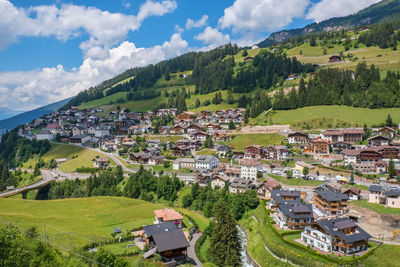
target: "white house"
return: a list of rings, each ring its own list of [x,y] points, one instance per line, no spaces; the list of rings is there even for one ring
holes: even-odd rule
[[[101,126],[97,126],[94,131],[94,133],[95,137],[99,137],[102,138],[106,136],[110,135],[109,129],[107,127]]]
[[[196,166],[196,170],[211,170],[211,171],[216,168],[219,167],[220,162],[219,159],[214,156],[197,156],[195,162]]]
[[[314,226],[306,226],[304,230],[301,234],[302,241],[313,248],[329,253],[330,252],[338,252],[346,254],[352,254],[369,249],[368,248],[368,239],[372,237],[360,227],[347,218],[340,218],[328,220],[318,221]]]
[[[36,133],[36,140],[40,141],[41,140],[53,140],[54,138],[53,132],[52,134],[49,130],[42,130],[38,133]]]
[[[243,179],[255,181],[257,178],[258,167],[259,165],[258,161],[255,159],[243,159],[241,162],[241,178]]]

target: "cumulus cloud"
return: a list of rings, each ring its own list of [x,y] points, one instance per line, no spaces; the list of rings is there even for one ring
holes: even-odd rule
[[[219,19],[219,24],[221,28],[232,28],[234,32],[245,31],[263,32],[272,31],[283,28],[292,22],[293,18],[304,16],[304,12],[309,4],[309,0],[235,0],[234,4],[224,10],[224,16]]]
[[[177,6],[176,1],[170,0],[163,0],[159,2],[148,0],[141,6],[136,16],[112,13],[95,8],[70,5],[64,5],[59,8],[55,6],[38,6],[25,9],[15,7],[9,1],[0,0],[0,48],[5,48],[23,36],[54,37],[61,41],[86,33],[89,35],[89,39],[81,43],[80,47],[84,53],[83,61],[80,67],[67,70],[61,65],[29,71],[0,72],[0,109],[13,110],[19,109],[28,110],[73,96],[79,92],[114,76],[129,68],[151,64],[179,55],[188,50],[188,43],[182,39],[180,32],[174,33],[169,40],[160,45],[147,48],[137,47],[133,42],[125,41],[128,33],[138,29],[145,18],[149,16],[161,16],[174,10]]]
[[[100,59],[90,57],[85,59],[80,67],[71,71],[65,70],[61,64],[56,67],[30,71],[4,72],[0,73],[0,93],[4,96],[0,98],[0,109],[13,109],[21,107],[25,110],[29,110],[63,99],[73,96],[82,90],[88,88],[114,76],[129,68],[140,66],[144,66],[179,55],[188,50],[188,43],[183,39],[179,33],[174,33],[169,40],[160,45],[148,48],[137,48],[134,43],[126,41],[122,43],[114,48],[108,50],[105,57]]]
[[[307,19],[311,19],[318,22],[334,17],[346,16],[354,13],[360,10],[380,1],[382,0],[359,0],[355,1],[341,0],[334,0],[336,1],[328,0],[321,0],[321,1],[313,5],[310,9],[306,17]]]
[[[228,34],[224,34],[219,31],[216,29],[209,26],[203,31],[204,32],[197,34],[199,35],[194,36],[195,39],[201,41],[205,44],[212,45],[212,47],[213,47],[227,43],[230,41],[230,37]]]
[[[198,28],[202,27],[206,25],[208,20],[208,15],[203,15],[202,18],[196,21],[190,18],[187,19],[186,24],[186,29]]]
[[[171,12],[177,8],[177,3],[173,0],[163,0],[160,2],[156,2],[149,0],[142,4],[136,16],[117,13],[112,13],[92,7],[79,6],[68,4],[63,5],[59,8],[53,5],[47,5],[37,6],[25,9],[16,7],[7,0],[0,0],[0,49],[4,49],[16,41],[21,37],[49,37],[53,36],[59,40],[64,41],[77,36],[85,32],[91,37],[91,44],[107,46],[112,46],[124,40],[129,32],[137,30],[145,18],[151,16],[161,16],[167,13]]]

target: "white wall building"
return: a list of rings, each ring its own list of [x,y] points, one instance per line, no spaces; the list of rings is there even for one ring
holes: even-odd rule
[[[54,134],[47,130],[44,130],[40,131],[40,132],[36,134],[36,140],[40,141],[41,140],[53,140],[54,138]]]
[[[211,171],[216,168],[219,167],[220,162],[219,159],[214,156],[197,156],[195,162],[196,166],[196,170],[211,170]]]
[[[242,179],[251,180],[253,181],[257,180],[257,176],[258,168],[259,164],[257,160],[253,159],[243,159],[241,162],[241,177]]]

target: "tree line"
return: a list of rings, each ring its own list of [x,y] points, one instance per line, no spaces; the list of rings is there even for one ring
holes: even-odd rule
[[[372,64],[369,68],[365,62],[358,64],[354,73],[344,70],[331,68],[327,69],[322,69],[315,73],[315,77],[310,79],[308,83],[301,79],[298,90],[293,89],[286,96],[282,89],[276,94],[273,100],[273,108],[277,110],[294,109],[305,106],[326,105],[344,105],[357,107],[376,108],[383,108],[400,107],[400,99],[399,82],[400,74],[394,72],[388,71],[385,78],[381,80],[379,69]]]
[[[18,135],[18,128],[10,132],[8,132],[2,136],[2,141],[0,144],[0,158],[6,161],[9,168],[13,168],[18,166],[22,166],[22,163],[26,161],[36,154],[43,155],[51,148],[51,143],[47,140],[42,140],[38,141],[35,139],[30,140],[26,138],[22,137]]]

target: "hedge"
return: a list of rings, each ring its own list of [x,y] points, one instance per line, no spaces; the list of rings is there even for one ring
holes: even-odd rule
[[[205,263],[207,262],[207,260],[203,258],[203,257],[200,252],[201,247],[205,241],[207,237],[207,236],[204,232],[202,235],[197,241],[195,245],[195,252],[197,256],[200,261],[200,262]]]

